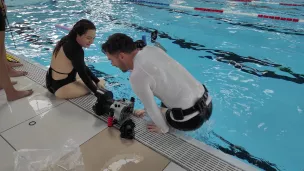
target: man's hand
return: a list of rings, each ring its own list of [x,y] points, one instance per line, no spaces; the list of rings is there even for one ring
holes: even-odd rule
[[[141,109],[142,110],[136,110],[134,111],[134,115],[141,118],[144,117],[145,113],[145,110]]]
[[[148,123],[147,128],[150,132],[161,133],[162,133],[161,129],[159,128],[154,124],[149,124]]]

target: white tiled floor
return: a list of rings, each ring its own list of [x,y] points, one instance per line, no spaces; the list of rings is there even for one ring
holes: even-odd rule
[[[54,107],[66,102],[65,100],[61,100],[57,99],[52,95],[43,87],[35,83],[31,80],[26,77],[22,77],[13,79],[18,81],[18,85],[15,85],[16,89],[20,90],[33,89],[34,93],[30,96],[13,102],[7,102],[6,97],[2,89],[0,96],[0,133],[25,121],[40,114],[49,110]]]
[[[71,139],[76,142],[77,145],[80,145],[107,127],[106,123],[98,119],[92,115],[77,107],[69,102],[65,103],[31,119],[1,134],[4,138],[12,144],[17,150],[22,149],[31,148],[50,149],[58,149],[69,140]],[[34,120],[36,124],[32,126],[28,124]]]
[[[168,163],[170,164],[162,171],[187,171],[178,165],[172,162]]]
[[[14,169],[14,155],[13,157],[14,150],[1,136],[0,138],[0,171],[13,171]]]
[[[32,89],[34,90],[34,94],[29,97],[18,100],[14,102],[7,102],[3,89],[0,93],[0,133],[16,150],[25,149],[60,149],[68,140],[72,140],[79,146],[107,127],[106,123],[96,118],[92,115],[88,113],[67,101],[57,99],[44,88],[26,77],[21,77],[19,78],[13,78],[12,80],[19,82],[14,87],[19,90]],[[14,171],[14,149],[0,136],[0,171]],[[185,171],[184,169],[172,162],[163,171]],[[34,121],[36,124],[32,126],[28,125]]]
[[[3,89],[0,93],[0,133],[12,146],[18,150],[23,149],[60,149],[68,140],[72,140],[76,145],[80,145],[88,140],[107,127],[106,123],[65,100],[58,99],[44,88],[26,77],[18,77],[11,80],[19,82],[14,87],[19,90],[33,89],[34,93],[30,96],[13,102],[7,102]],[[0,136],[0,171],[14,171],[14,149]],[[28,124],[33,121],[37,122],[32,127]]]

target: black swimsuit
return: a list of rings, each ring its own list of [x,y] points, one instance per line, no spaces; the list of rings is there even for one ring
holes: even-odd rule
[[[74,69],[69,73],[62,73],[55,70],[50,67],[47,73],[46,80],[46,84],[49,91],[54,94],[57,90],[63,86],[73,82],[76,81],[76,77],[77,73],[75,69]],[[54,80],[52,77],[52,71],[53,71],[60,74],[68,75],[67,78],[60,80]]]
[[[76,41],[77,40],[68,39],[63,45],[63,50],[68,59],[71,61],[74,68],[73,69],[70,73],[62,73],[55,70],[51,67],[49,69],[46,76],[46,84],[47,88],[50,92],[54,94],[58,89],[66,85],[75,81],[76,81],[76,77],[77,73],[82,80],[89,89],[95,94],[97,91],[97,86],[93,84],[93,80],[94,81],[96,85],[99,81],[99,80],[90,70],[85,64],[84,59],[84,52],[82,48]],[[60,80],[54,80],[52,76],[52,71],[56,72],[56,73],[68,75],[67,78]]]

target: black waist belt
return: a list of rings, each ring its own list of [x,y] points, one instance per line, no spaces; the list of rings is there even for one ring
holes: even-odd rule
[[[208,98],[208,92],[207,88],[203,85],[205,89],[205,91],[202,97],[191,107],[187,109],[182,110],[181,108],[171,108],[173,109],[166,111],[168,112],[172,111],[173,117],[176,120],[183,120],[184,118],[184,116],[186,116],[198,111],[204,113],[202,112],[206,112],[207,108],[206,102]]]

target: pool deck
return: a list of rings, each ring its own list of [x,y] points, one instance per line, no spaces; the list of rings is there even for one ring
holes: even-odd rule
[[[96,100],[94,96],[90,95],[76,99],[66,100],[62,100],[58,99],[48,92],[44,84],[46,68],[38,64],[23,57],[18,57],[24,66],[14,69],[30,72],[27,76],[11,79],[18,82],[14,87],[20,90],[33,89],[34,93],[30,96],[13,102],[7,102],[5,94],[2,89],[0,93],[0,171],[14,171],[14,152],[23,149],[45,149],[58,150],[71,140],[76,143],[82,153],[84,165],[86,171],[116,170],[122,171],[174,171],[197,170],[216,170],[220,171],[227,170],[231,171],[235,170],[239,171],[242,170],[251,171],[257,169],[203,143],[185,137],[181,137],[171,133],[161,135],[148,132],[142,119],[131,117],[136,124],[135,133],[135,140],[127,140],[119,138],[120,133],[117,126],[109,128],[107,126],[105,117],[99,117],[94,114],[91,108]],[[57,169],[61,171],[65,169]]]

